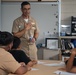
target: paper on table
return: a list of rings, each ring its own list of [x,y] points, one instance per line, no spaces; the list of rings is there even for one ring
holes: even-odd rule
[[[61,63],[57,63],[49,64],[45,64],[43,65],[50,66],[64,66],[66,64],[63,62],[59,62]]]
[[[38,61],[38,64],[44,64],[45,62]]]
[[[32,68],[31,71],[35,71],[40,69]]]
[[[59,75],[76,75],[75,73],[71,73],[58,70],[53,73],[55,73]]]

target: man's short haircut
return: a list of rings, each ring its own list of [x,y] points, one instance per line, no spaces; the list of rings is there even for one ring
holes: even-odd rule
[[[21,3],[21,8],[22,10],[24,5],[29,5],[31,4],[27,1],[25,1]]]
[[[1,32],[0,30],[0,44],[1,46],[5,46],[13,42],[13,35],[11,33],[4,31]]]
[[[15,36],[14,37],[12,49],[17,49],[19,46],[21,42],[20,38],[19,38]]]

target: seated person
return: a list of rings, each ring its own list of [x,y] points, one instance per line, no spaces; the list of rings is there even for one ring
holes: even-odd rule
[[[21,43],[20,38],[14,36],[14,38],[12,50],[9,51],[18,62],[24,62],[26,65],[31,66],[32,66],[37,63],[35,60],[31,60],[21,49],[21,44],[20,46]]]
[[[30,70],[30,67],[26,66],[25,63],[21,63],[23,62],[19,63],[14,59],[14,57],[7,51],[10,50],[13,44],[13,37],[11,33],[7,32],[0,32],[0,75],[8,75],[10,73],[19,75],[23,75],[25,73],[29,70]]]
[[[75,59],[76,53],[76,48],[75,48],[71,50],[71,54],[69,59],[65,61],[66,65],[66,71],[74,73],[76,73],[76,57]]]

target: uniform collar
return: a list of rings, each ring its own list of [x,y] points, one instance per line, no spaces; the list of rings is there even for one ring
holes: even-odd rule
[[[23,16],[21,15],[20,17],[24,20]],[[31,16],[30,15],[28,19],[31,20]]]

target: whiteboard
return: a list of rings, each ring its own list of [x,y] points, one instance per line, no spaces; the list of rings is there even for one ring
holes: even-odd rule
[[[0,1],[0,31],[1,29],[1,0]]]
[[[58,22],[59,24],[59,13],[58,2],[30,2],[31,4],[31,12],[32,18],[33,16],[35,20],[36,19],[38,26],[40,30],[39,38],[38,39],[38,43],[45,41],[43,40],[44,36],[50,37],[49,33],[50,34],[58,33],[59,28],[58,24],[59,26]],[[1,28],[2,26],[2,31],[7,31],[11,32],[14,19],[15,19],[21,15],[22,13],[21,12],[21,8],[20,10],[21,6],[20,8],[21,2],[2,2],[2,24]]]

